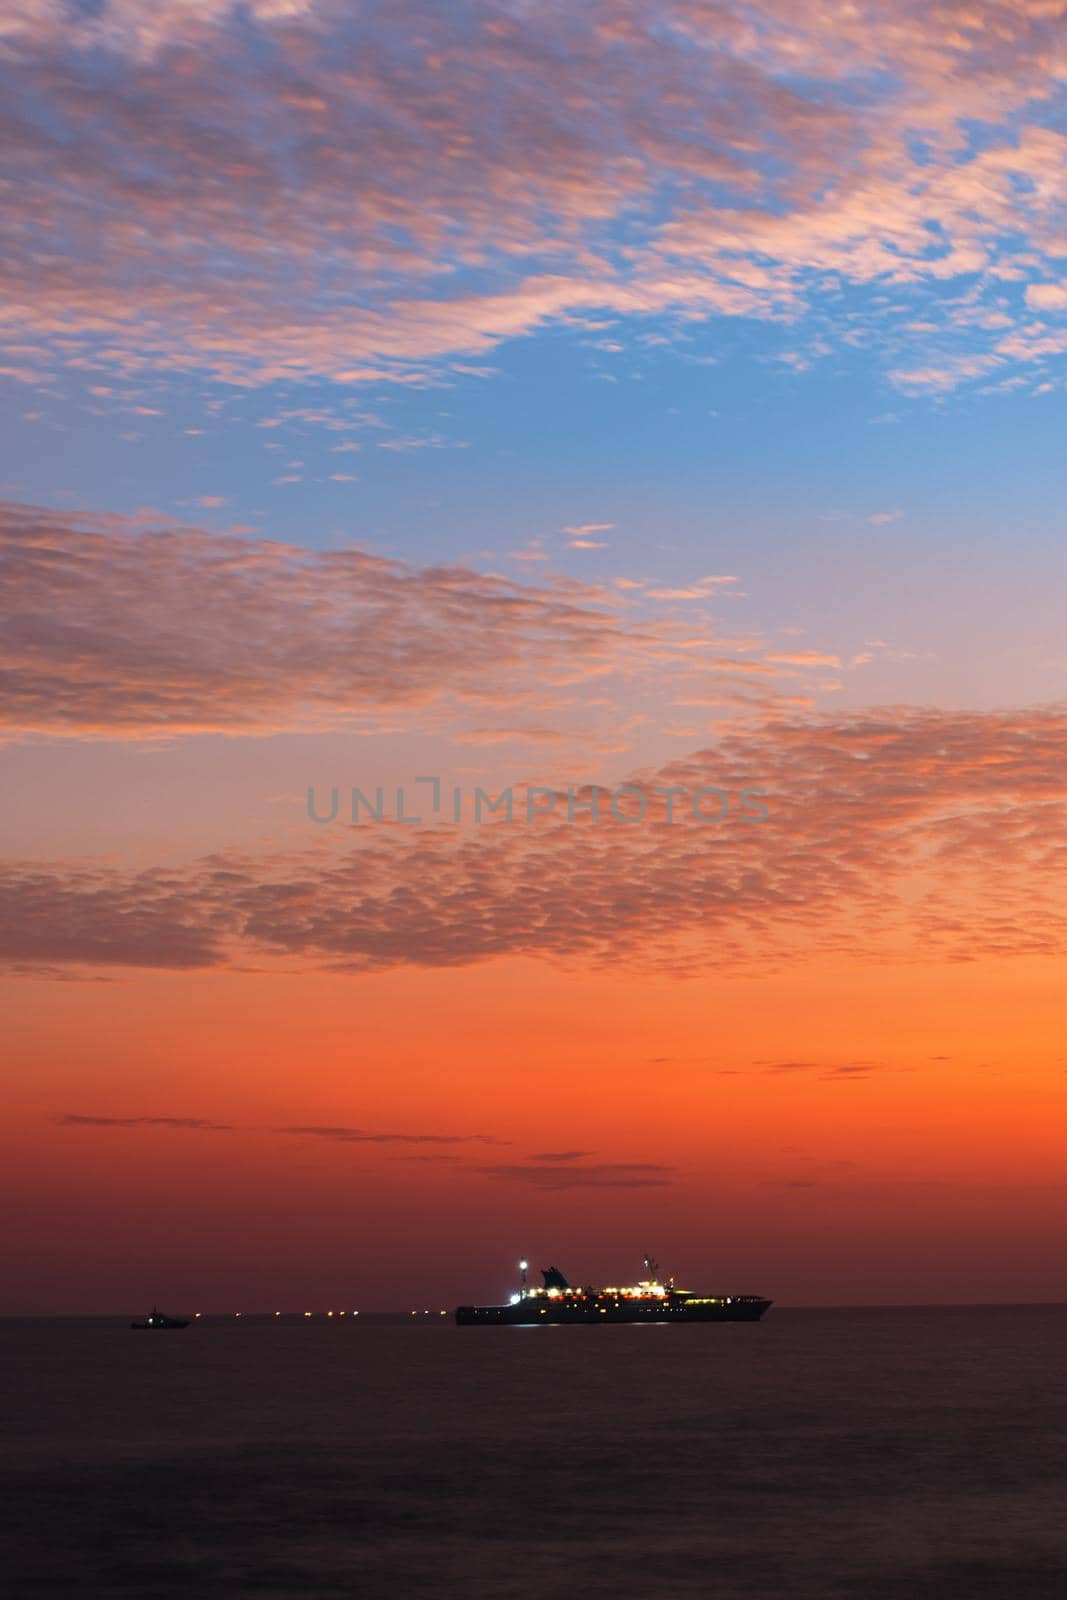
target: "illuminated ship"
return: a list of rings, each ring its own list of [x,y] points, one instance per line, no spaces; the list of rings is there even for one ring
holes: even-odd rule
[[[460,1306],[454,1315],[457,1325],[551,1325],[581,1323],[629,1323],[754,1322],[761,1318],[773,1302],[757,1295],[713,1296],[678,1288],[672,1276],[661,1283],[656,1262],[648,1256],[644,1262],[647,1276],[635,1285],[620,1287],[572,1287],[557,1267],[542,1269],[543,1287],[530,1287],[526,1282],[528,1263],[520,1260],[521,1284],[505,1304],[485,1306]]]
[[[187,1320],[168,1317],[154,1309],[143,1321],[130,1323],[131,1328],[137,1330],[173,1330],[186,1328],[189,1324]]]

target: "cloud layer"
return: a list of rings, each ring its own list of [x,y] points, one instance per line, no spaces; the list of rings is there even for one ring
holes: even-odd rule
[[[6,21],[0,64],[6,76],[5,333],[8,369],[28,375],[54,362],[204,370],[241,382],[303,375],[414,380],[544,325],[649,317],[757,316],[795,325],[794,365],[837,343],[878,342],[902,386],[928,390],[1054,358],[1067,348],[1062,107],[1065,7],[1057,0],[863,0],[800,8],[786,0],[595,0],[587,5],[516,6],[504,0],[347,5],[340,0],[174,0],[150,10],[132,0],[84,8],[37,0]]]
[[[319,830],[307,850],[265,858],[224,851],[177,869],[130,870],[107,864],[8,864],[0,879],[0,958],[18,971],[19,964],[192,968],[272,959],[289,968],[362,972],[400,966],[455,967],[507,956],[535,957],[577,966],[627,965],[685,971],[800,960],[828,950],[841,959],[965,960],[984,955],[1061,955],[1067,947],[1067,918],[1055,889],[1067,852],[1067,708],[1035,708],[999,713],[893,710],[849,716],[769,717],[655,773],[634,774],[632,784],[649,802],[643,822],[619,822],[602,804],[600,820],[567,821],[564,795],[551,813],[530,823],[495,821],[474,830],[389,824]],[[734,813],[718,824],[698,822],[683,798],[667,821],[665,789],[719,785],[731,794],[756,781],[765,792],[768,820],[748,826]]]
[[[459,565],[420,567],[350,548],[320,552],[281,542],[210,533],[160,517],[74,516],[34,506],[0,504],[0,734],[138,739],[205,732],[264,734],[290,729],[368,728],[439,725],[473,746],[559,741],[559,723],[544,724],[546,709],[559,709],[560,692],[616,675],[653,677],[705,705],[771,703],[783,689],[811,684],[837,658],[816,652],[782,654],[750,636],[734,643],[745,657],[725,654],[710,611],[728,578],[708,577],[680,590],[659,590],[635,580],[620,588],[555,577],[527,584]]]
[[[106,517],[71,518],[39,508],[0,505],[0,725],[11,732],[130,735],[208,731],[269,732],[285,727],[335,726],[426,707],[449,693],[488,705],[521,701],[523,688],[544,688],[638,658],[652,640],[620,625],[607,592],[564,579],[535,587],[457,567],[416,568],[354,550],[316,552],[280,543],[207,534],[195,529]]]
[[[496,1145],[508,1142],[486,1134],[435,1134],[419,1132],[374,1131],[348,1126],[315,1126],[294,1125],[267,1129],[271,1134],[292,1135],[344,1144],[452,1145],[470,1143]],[[86,1128],[113,1128],[130,1129],[157,1128],[197,1132],[207,1131],[242,1132],[264,1131],[252,1129],[238,1129],[235,1125],[192,1116],[140,1115],[128,1116],[64,1113],[54,1118],[59,1125]]]

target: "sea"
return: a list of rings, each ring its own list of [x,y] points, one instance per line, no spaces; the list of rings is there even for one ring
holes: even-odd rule
[[[1067,1593],[1067,1307],[807,1310],[774,1308],[759,1325],[459,1328],[443,1317],[204,1317],[182,1332],[132,1333],[126,1319],[0,1320],[0,1592],[9,1600],[61,1594],[87,1600],[264,1596],[324,1600],[351,1596],[488,1600],[711,1597],[751,1600],[1063,1600]]]

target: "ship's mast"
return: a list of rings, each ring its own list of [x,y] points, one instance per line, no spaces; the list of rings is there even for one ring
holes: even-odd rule
[[[643,1258],[647,1276],[647,1281],[654,1282],[658,1282],[658,1264],[651,1255],[647,1255]]]

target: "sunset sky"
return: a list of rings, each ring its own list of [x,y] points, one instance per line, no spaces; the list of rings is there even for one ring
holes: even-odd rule
[[[3,1009],[0,1313],[441,1307],[507,1295],[519,1254],[585,1281],[633,1278],[648,1250],[686,1286],[798,1304],[1067,1299],[1067,675],[1064,441],[1067,436],[1067,4],[700,0],[390,0],[20,0],[0,23],[3,94],[0,542],[0,987]],[[382,820],[350,818],[352,788],[383,793]],[[473,817],[478,788],[515,809]]]

